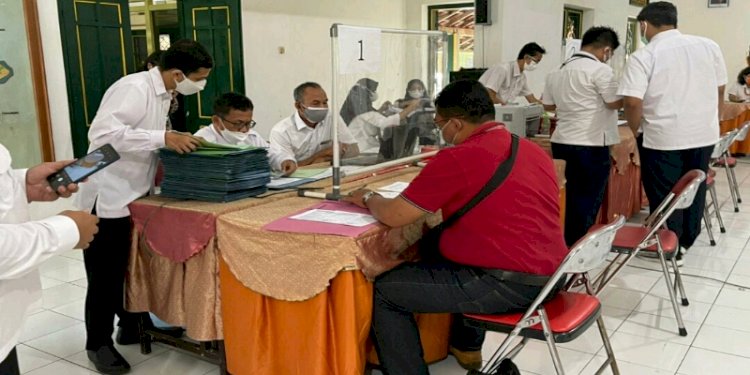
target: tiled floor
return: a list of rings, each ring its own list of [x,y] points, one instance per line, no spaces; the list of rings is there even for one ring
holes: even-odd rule
[[[717,179],[717,191],[722,202],[722,213],[728,232],[724,234],[715,233],[719,245],[710,247],[705,233],[701,234],[697,244],[689,251],[682,269],[690,305],[681,308],[689,336],[681,337],[676,334],[676,324],[661,273],[634,267],[627,268],[603,295],[605,320],[622,374],[679,374],[686,375],[750,373],[750,275],[750,204],[746,203],[740,213],[733,213],[725,177],[721,173]],[[44,290],[43,301],[28,318],[18,349],[22,373],[34,375],[71,375],[96,374],[82,350],[84,346],[83,302],[86,284],[81,252],[73,251],[47,261],[41,269]],[[145,356],[140,354],[137,346],[118,347],[133,366],[133,374],[173,374],[188,375],[219,374],[217,367],[192,357],[164,347],[155,346],[152,354]],[[559,349],[567,374],[593,374],[604,357],[602,346],[597,331],[592,329],[574,342],[562,345]],[[555,374],[545,345],[540,342],[531,342],[515,359],[524,374]],[[466,374],[450,357],[429,367],[433,375]],[[739,180],[743,182],[742,194],[750,203],[750,164],[741,164],[737,169]],[[49,207],[34,206],[36,217],[68,208],[65,201]],[[503,337],[489,333],[484,350],[486,359]],[[637,259],[632,265],[655,269],[656,263]],[[747,287],[724,284],[725,281]]]

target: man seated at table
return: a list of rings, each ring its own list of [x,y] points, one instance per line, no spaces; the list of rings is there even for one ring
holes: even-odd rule
[[[306,82],[295,88],[293,95],[295,101],[294,105],[296,110],[291,116],[280,121],[272,128],[269,138],[272,150],[288,155],[293,155],[297,166],[303,166],[332,160],[333,154],[332,136],[333,118],[328,107],[328,99],[326,93],[319,84],[312,82]],[[339,115],[338,137],[341,153],[347,157],[355,156],[359,154],[357,142]]]
[[[195,135],[201,137],[210,142],[227,145],[251,146],[269,148],[269,144],[259,133],[254,130],[256,123],[253,119],[254,106],[251,100],[243,95],[231,92],[220,95],[214,102],[213,109],[212,124],[197,131]],[[293,156],[278,149],[269,149],[269,157],[271,166],[274,170],[281,171],[285,176],[294,172],[297,166]]]
[[[539,147],[521,138],[510,172],[500,186],[443,232],[438,245],[431,249],[421,245],[422,252],[440,259],[402,264],[375,280],[372,325],[374,341],[385,374],[428,374],[413,313],[498,313],[521,310],[529,306],[567,253],[560,224],[559,189],[552,159]],[[439,152],[398,198],[387,199],[369,190],[357,190],[344,200],[369,209],[373,216],[388,226],[397,227],[417,221],[426,214],[442,210],[444,221],[465,206],[488,182],[502,163],[511,158],[511,135],[501,124],[494,122],[495,114],[493,103],[483,85],[475,81],[457,81],[447,86],[437,97],[435,123],[445,141],[455,145]],[[452,334],[450,350],[463,367],[476,369],[482,365],[481,350],[485,331],[467,327],[458,316]]]

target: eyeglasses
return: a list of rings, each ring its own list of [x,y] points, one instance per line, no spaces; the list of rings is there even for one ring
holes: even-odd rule
[[[251,120],[248,122],[236,122],[230,121],[222,117],[221,118],[222,120],[225,125],[227,124],[232,125],[232,126],[235,130],[236,131],[240,131],[244,132],[254,128],[257,124],[255,120]]]
[[[528,57],[533,61],[538,64],[541,60],[541,58],[537,59],[536,59],[532,56],[531,55],[527,55],[527,57]]]
[[[441,120],[435,119],[434,121],[434,125],[438,130],[442,131],[442,130],[450,119],[451,118],[446,118],[448,119],[439,119]]]

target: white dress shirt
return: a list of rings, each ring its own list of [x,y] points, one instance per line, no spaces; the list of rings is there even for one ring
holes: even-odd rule
[[[28,206],[25,180],[26,170],[11,170],[11,158],[6,148],[0,145],[0,209],[0,361],[4,360],[18,342],[22,327],[30,306],[41,298],[41,283],[37,268],[42,262],[63,251],[72,250],[79,240],[78,228],[73,220],[64,216],[55,216],[42,220],[29,222]]]
[[[619,143],[619,133],[617,129],[617,111],[608,108],[605,103],[614,103],[622,98],[616,94],[617,85],[612,68],[601,62],[594,55],[581,50],[577,55],[567,60],[560,70],[551,73],[547,76],[543,98],[543,104],[556,106],[558,121],[556,129],[551,138],[551,142],[570,145],[589,146],[606,146]]]
[[[519,68],[517,61],[510,61],[512,62],[500,63],[490,68],[482,74],[479,80],[486,88],[493,90],[502,101],[506,103],[513,101],[517,96],[527,96],[533,94],[528,86],[526,76]]]
[[[710,39],[684,34],[675,29],[656,34],[647,45],[630,56],[617,92],[620,95],[643,99],[643,117],[641,125],[643,130],[645,147],[658,150],[681,150],[709,146],[714,144],[719,140],[718,95],[718,87],[727,84],[727,74],[723,57],[719,46]]]
[[[728,93],[735,96],[740,100],[744,102],[750,102],[750,88],[744,84],[741,85],[735,81],[731,86]]]
[[[400,114],[394,114],[387,117],[376,111],[370,111],[355,117],[349,125],[349,129],[354,137],[357,141],[359,150],[364,153],[375,153],[379,152],[381,131],[386,128],[400,125]]]
[[[258,133],[254,129],[249,129],[247,138],[239,144],[228,140],[211,124],[200,129],[195,134],[195,135],[203,138],[210,142],[219,144],[241,146],[251,146],[256,147],[269,148],[269,143]],[[294,156],[284,154],[281,150],[273,149],[269,149],[268,154],[271,167],[275,170],[280,171],[281,169],[281,163],[286,160],[294,160]]]
[[[324,149],[332,146],[332,135],[333,119],[330,110],[328,116],[313,128],[309,127],[301,118],[298,112],[282,120],[273,127],[270,133],[269,139],[272,150],[288,155],[293,155],[296,162],[310,158],[316,153]],[[356,144],[357,142],[347,126],[339,116],[338,131],[339,142],[343,144]]]
[[[90,212],[96,202],[97,216],[104,218],[119,218],[129,216],[128,204],[149,192],[154,180],[158,158],[156,150],[165,146],[166,121],[172,98],[171,93],[167,91],[158,68],[154,68],[149,71],[136,73],[123,77],[113,84],[105,93],[89,131],[89,152],[109,142],[120,155],[120,160],[88,178],[88,182],[81,185],[76,201],[78,208]]]

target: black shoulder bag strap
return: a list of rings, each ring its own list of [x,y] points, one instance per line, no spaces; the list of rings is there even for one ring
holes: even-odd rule
[[[423,258],[427,257],[432,258],[435,254],[429,254],[439,249],[439,242],[442,232],[480,203],[499,187],[506,180],[512,169],[515,162],[518,151],[519,138],[514,133],[511,137],[511,146],[510,157],[500,164],[487,184],[464,206],[448,218],[438,225],[430,229],[422,238],[420,242],[420,249]]]

